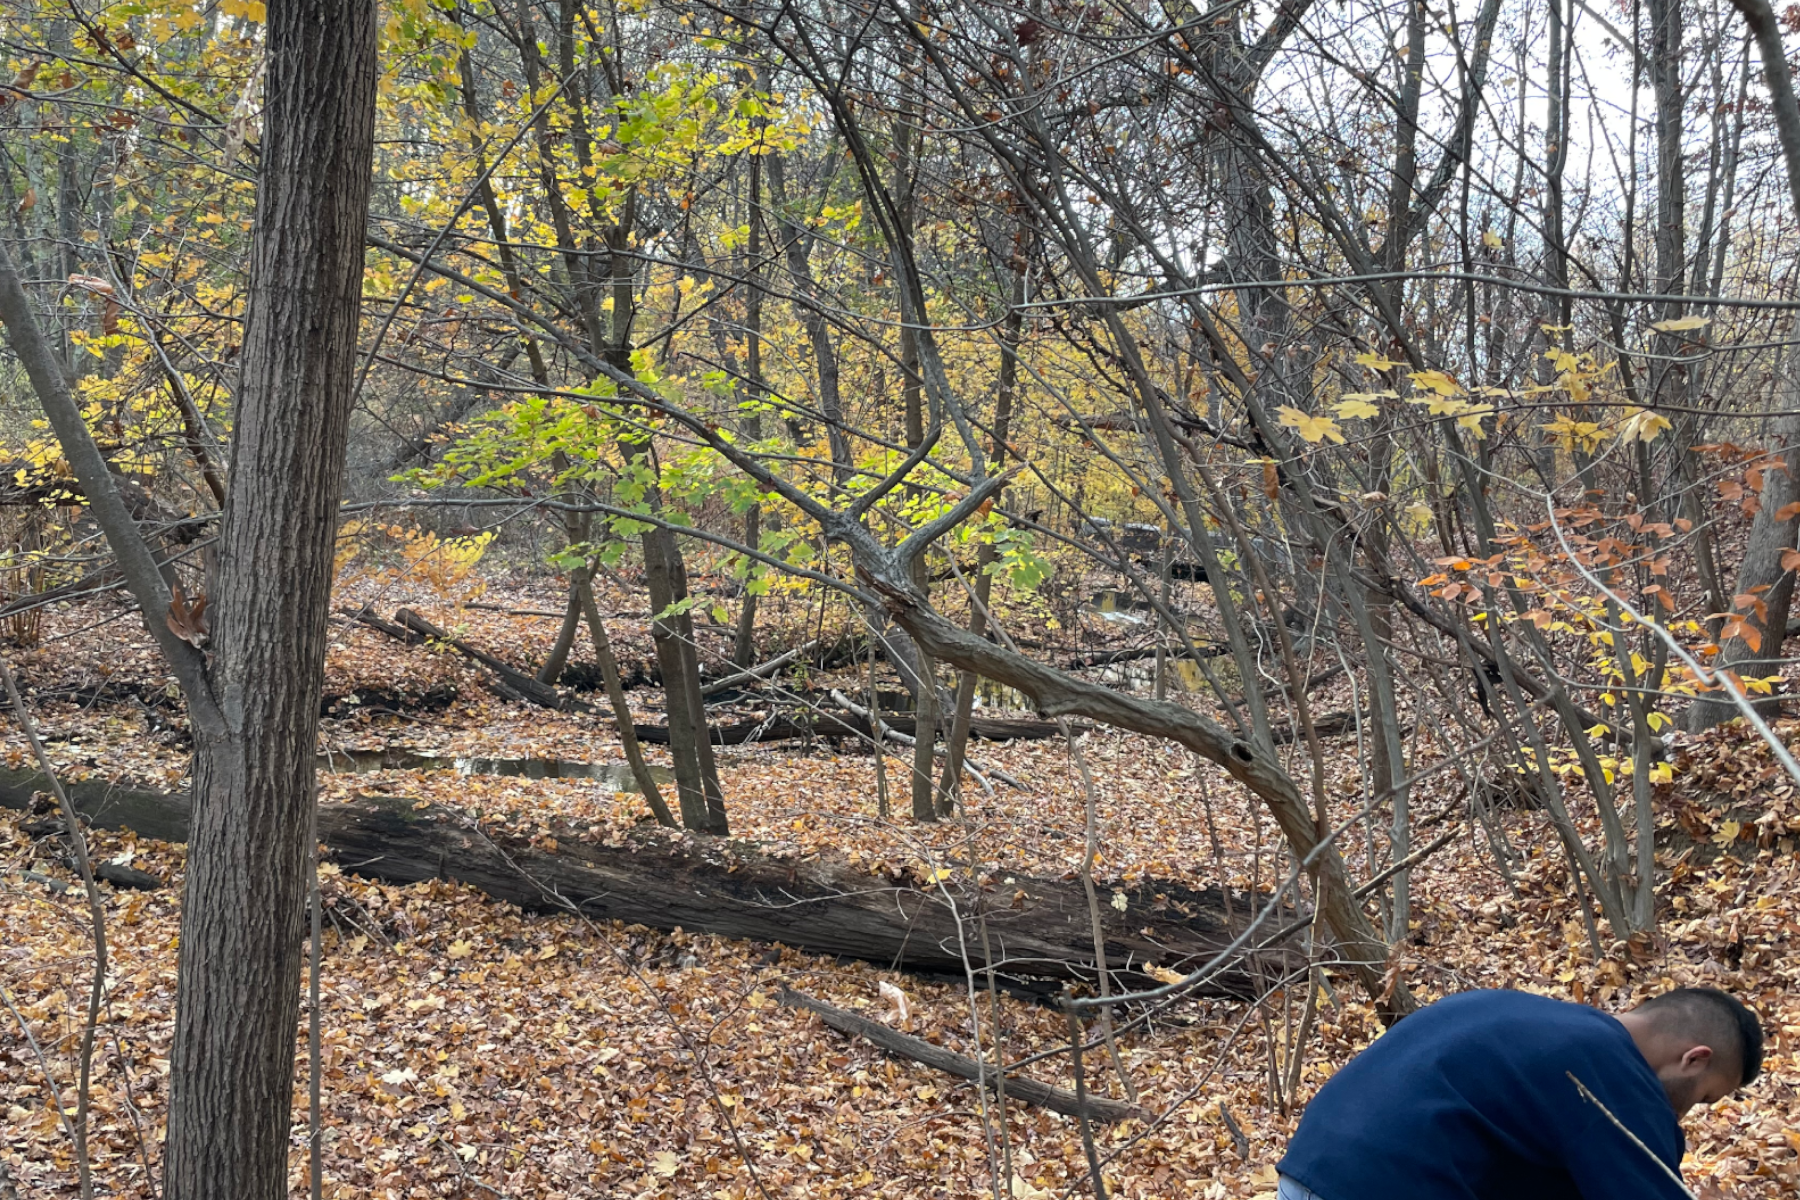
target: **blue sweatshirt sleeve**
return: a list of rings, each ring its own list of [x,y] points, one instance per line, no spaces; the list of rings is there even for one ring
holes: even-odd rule
[[[1573,1119],[1561,1125],[1562,1160],[1584,1200],[1686,1200],[1686,1194],[1668,1172],[1679,1174],[1685,1139],[1659,1084],[1651,1094],[1641,1079],[1591,1060],[1573,1067],[1569,1073],[1586,1085],[1594,1098],[1584,1097],[1572,1078],[1563,1080],[1572,1101],[1565,1109]],[[1595,1103],[1595,1098],[1644,1144],[1636,1145]]]

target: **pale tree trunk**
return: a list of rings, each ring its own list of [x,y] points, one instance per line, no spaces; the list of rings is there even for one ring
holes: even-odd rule
[[[1789,415],[1776,419],[1770,448],[1781,465],[1764,472],[1764,485],[1737,576],[1734,596],[1755,598],[1754,602],[1738,610],[1749,626],[1744,635],[1724,638],[1713,666],[1736,673],[1740,678],[1771,675],[1780,672],[1781,649],[1794,591],[1794,572],[1784,565],[1784,556],[1795,548],[1798,523],[1793,511],[1800,500],[1800,416]],[[1722,691],[1696,698],[1685,713],[1684,724],[1689,732],[1699,732],[1740,713]],[[1789,351],[1777,383],[1776,406],[1791,413],[1800,407],[1800,356]],[[1761,700],[1758,706],[1773,709],[1774,699]]]
[[[915,693],[914,761],[910,779],[911,807],[914,820],[933,821],[938,815],[934,778],[934,755],[940,708],[935,662],[924,648],[917,645],[916,673],[921,685]],[[918,150],[919,131],[911,107],[916,101],[915,52],[909,40],[901,49],[902,93],[895,133],[895,184],[899,244],[911,245],[915,213],[914,168]],[[918,331],[909,323],[901,324],[899,346],[901,360],[905,442],[909,449],[917,449],[925,439],[925,416]],[[924,554],[913,560],[914,584],[929,595],[929,575]],[[923,493],[910,483],[906,493],[915,504]],[[923,323],[926,314],[918,313],[915,319]],[[896,277],[904,281],[904,271],[895,271]]]
[[[762,369],[762,309],[763,297],[760,273],[762,253],[762,156],[752,157],[748,170],[747,247],[743,269],[749,282],[746,298],[746,399],[758,404],[764,401]],[[747,668],[756,663],[755,627],[758,605],[758,594],[746,587],[735,632],[732,658],[736,667]],[[754,502],[745,514],[744,544],[753,549],[759,548],[761,536],[761,504]],[[761,414],[752,410],[744,422],[745,435],[753,444],[763,437]]]
[[[1012,306],[1007,316],[1000,342],[1001,354],[990,454],[993,472],[1003,469],[1017,380],[1018,348],[1022,336],[1025,266],[1022,254],[1016,268]],[[938,809],[943,816],[953,815],[959,798],[967,746],[972,724],[972,711],[977,675],[967,670],[960,672],[946,745],[946,762],[938,793]],[[969,629],[978,636],[986,636],[992,585],[991,567],[997,558],[992,542],[983,542],[979,548]]]

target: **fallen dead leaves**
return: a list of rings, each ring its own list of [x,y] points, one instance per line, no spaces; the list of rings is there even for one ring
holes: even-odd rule
[[[1009,1062],[1066,1044],[1060,1015],[1013,998],[971,1000],[963,988],[751,944],[520,913],[448,883],[390,887],[326,871],[329,922],[323,989],[327,1196],[880,1197],[901,1200],[1004,1194],[1019,1200],[1086,1194],[1085,1161],[1073,1121],[1013,1106],[994,1162],[973,1091],[838,1035],[771,999],[788,985],[969,1054],[991,1049],[996,1022]],[[1709,790],[1670,793],[1668,914],[1655,941],[1592,963],[1563,864],[1540,817],[1503,813],[1501,829],[1520,853],[1509,888],[1483,840],[1460,838],[1415,871],[1416,930],[1401,952],[1405,972],[1428,995],[1477,986],[1515,986],[1618,1008],[1673,983],[1710,982],[1755,998],[1771,1029],[1767,1075],[1753,1090],[1691,1118],[1689,1177],[1705,1194],[1737,1200],[1791,1193],[1800,1183],[1800,861],[1791,851],[1788,801],[1751,744],[1722,730],[1685,751]],[[1033,789],[972,800],[963,819],[924,829],[875,817],[871,758],[792,744],[727,751],[723,771],[735,830],[794,857],[839,849],[878,874],[1010,870],[1057,874],[1075,869],[1081,850],[1081,799],[1062,747],[1052,741],[982,748]],[[1302,998],[1277,997],[1266,1025],[1226,1002],[1197,1001],[1122,1039],[1121,1052],[1153,1120],[1099,1131],[1110,1192],[1121,1197],[1254,1197],[1272,1190],[1272,1169],[1296,1120],[1272,1093],[1269,1055],[1281,1059]],[[69,878],[49,847],[23,836],[14,814],[0,814],[0,982],[46,1052],[56,1081],[47,1081],[10,1012],[0,1024],[0,1156],[28,1196],[73,1196],[73,1170],[54,1106],[70,1103],[70,1049],[78,1033],[89,940],[79,899],[24,877]],[[1103,876],[1155,876],[1264,889],[1283,871],[1274,831],[1221,776],[1143,738],[1096,731],[1084,748],[1103,782]],[[148,1197],[166,1105],[179,893],[116,893],[106,888],[115,966],[96,1064],[93,1148],[103,1195]],[[616,762],[618,745],[599,721],[497,705],[458,659],[366,640],[360,630],[334,625],[333,677],[348,689],[456,683],[459,699],[430,724],[367,712],[328,722],[325,737],[340,745]],[[326,778],[327,799],[369,789],[457,804],[516,831],[559,819],[609,837],[642,819],[641,802],[583,782],[398,771]],[[71,771],[178,787],[187,769],[182,746],[154,740],[131,709],[46,705],[54,754]],[[1333,983],[1300,1070],[1302,1098],[1376,1034],[1372,1013],[1341,983]],[[104,833],[94,849],[179,883],[179,850]],[[30,665],[39,688],[95,671],[96,661],[55,651]],[[303,1088],[296,1095],[292,1188],[305,1188]],[[109,678],[149,664],[122,635]],[[1032,1068],[1044,1081],[1070,1086],[1065,1054]],[[481,636],[522,639],[516,619],[497,619]],[[1118,1094],[1096,1054],[1089,1079]],[[297,1039],[297,1080],[305,1079],[307,1047]],[[1421,793],[1421,812],[1453,799]]]

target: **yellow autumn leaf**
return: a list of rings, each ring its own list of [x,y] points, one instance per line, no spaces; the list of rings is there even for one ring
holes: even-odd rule
[[[469,957],[473,949],[472,943],[468,940],[457,940],[452,942],[447,951],[448,957],[458,959]]]
[[[1629,408],[1621,425],[1619,437],[1622,444],[1637,441],[1652,443],[1662,432],[1672,428],[1671,422],[1657,413],[1639,408]]]
[[[1153,965],[1145,965],[1142,969],[1143,973],[1162,983],[1171,985],[1181,983],[1185,977],[1181,973],[1166,967]]]
[[[1337,444],[1345,444],[1346,439],[1340,428],[1329,417],[1310,415],[1290,406],[1283,406],[1278,410],[1280,423],[1295,430],[1304,441],[1316,444],[1328,439]]]
[[[1593,451],[1604,437],[1601,428],[1597,423],[1576,420],[1567,416],[1561,416],[1541,426],[1551,437],[1554,442],[1565,450],[1572,450],[1578,445],[1584,450]]]
[[[1353,360],[1358,364],[1372,370],[1381,371],[1391,370],[1399,364],[1375,352],[1364,352],[1356,355]]]
[[[650,1160],[651,1170],[656,1174],[665,1178],[671,1177],[680,1170],[681,1164],[679,1157],[672,1152],[665,1150],[653,1156]]]
[[[1339,418],[1350,419],[1357,419],[1379,416],[1381,409],[1375,404],[1370,402],[1370,396],[1365,394],[1348,395],[1332,408]]]
[[[1461,389],[1455,379],[1443,371],[1433,369],[1410,373],[1410,377],[1416,385],[1444,396],[1455,396]]]
[[[1422,397],[1410,399],[1409,403],[1425,406],[1432,416],[1460,417],[1471,410],[1471,406],[1465,401],[1459,398],[1436,395],[1427,395]]]
[[[1484,247],[1491,249],[1498,250],[1503,248],[1504,242],[1501,236],[1492,230],[1483,231],[1481,240]]]
[[[1651,328],[1657,332],[1668,333],[1683,332],[1702,328],[1710,324],[1710,318],[1698,315],[1690,315],[1683,317],[1671,319],[1651,324]]]
[[[1457,417],[1457,424],[1472,433],[1478,438],[1486,437],[1486,432],[1481,423],[1485,418],[1496,415],[1496,410],[1490,407],[1478,408],[1471,406],[1468,411]]]

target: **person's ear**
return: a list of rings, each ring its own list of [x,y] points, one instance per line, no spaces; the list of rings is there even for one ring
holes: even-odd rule
[[[1710,1047],[1703,1045],[1691,1047],[1684,1053],[1679,1064],[1681,1070],[1684,1075],[1702,1075],[1713,1065],[1714,1055]]]

